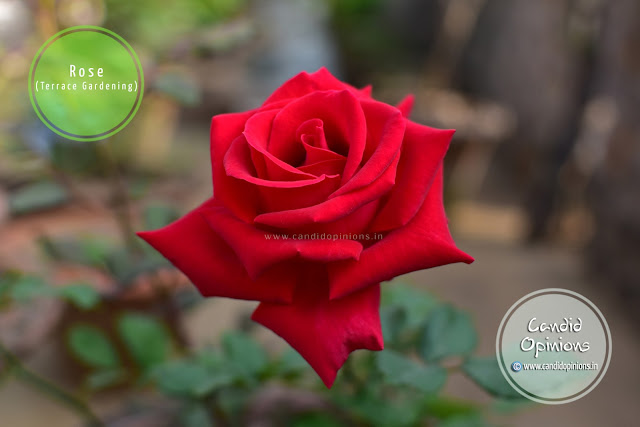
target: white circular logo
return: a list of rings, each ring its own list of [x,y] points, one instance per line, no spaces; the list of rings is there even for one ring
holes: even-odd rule
[[[602,379],[610,363],[612,342],[609,327],[602,313],[590,300],[575,292],[563,289],[543,289],[529,294],[517,301],[508,311],[501,322],[496,339],[496,353],[501,371],[512,387],[522,395],[536,402],[548,404],[560,404],[575,401],[593,390]]]

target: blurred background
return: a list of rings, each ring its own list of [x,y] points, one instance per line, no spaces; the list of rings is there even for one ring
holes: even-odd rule
[[[373,97],[394,104],[409,92],[416,96],[413,121],[436,127],[457,129],[445,163],[447,211],[457,245],[477,259],[471,266],[456,265],[411,274],[401,280],[470,312],[478,331],[479,352],[492,354],[498,325],[510,305],[530,291],[555,287],[575,290],[593,301],[605,315],[613,335],[613,356],[609,370],[598,388],[577,402],[558,406],[535,406],[501,415],[498,425],[635,425],[638,414],[640,370],[636,363],[640,348],[640,119],[640,4],[635,0],[185,0],[178,2],[150,0],[0,0],[0,273],[20,284],[25,302],[0,307],[0,340],[29,368],[88,396],[99,414],[124,414],[139,392],[105,374],[93,381],[113,390],[97,394],[77,385],[88,371],[73,353],[73,342],[63,338],[70,324],[92,322],[113,335],[107,320],[123,310],[154,314],[175,341],[194,349],[216,341],[226,329],[242,329],[252,304],[225,300],[201,301],[183,278],[131,236],[131,230],[162,225],[198,205],[211,194],[208,130],[212,115],[257,107],[281,83],[303,70],[311,72],[322,66],[355,86],[373,85]],[[41,124],[28,101],[27,78],[33,56],[45,40],[60,30],[73,25],[99,25],[115,31],[130,43],[143,63],[146,85],[142,107],[128,127],[104,143],[78,143],[61,139]],[[0,425],[16,427],[78,425],[77,415],[11,378],[0,388]],[[471,382],[461,377],[447,382],[446,393],[465,399],[485,399]],[[257,331],[266,348],[282,348],[281,342],[267,331]],[[112,425],[162,425],[155,410],[156,419]],[[76,286],[52,298],[54,288]],[[100,338],[78,332],[79,342]],[[102,301],[98,310],[81,310],[92,307],[96,297]]]

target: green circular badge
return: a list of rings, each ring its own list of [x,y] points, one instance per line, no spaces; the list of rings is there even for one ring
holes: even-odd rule
[[[93,141],[106,138],[120,131],[132,120],[140,105],[144,88],[143,72],[138,58],[132,48],[122,37],[104,28],[92,26],[76,26],[64,30],[51,37],[38,51],[31,66],[29,76],[29,92],[31,102],[38,116],[51,130],[64,137],[79,141]]]

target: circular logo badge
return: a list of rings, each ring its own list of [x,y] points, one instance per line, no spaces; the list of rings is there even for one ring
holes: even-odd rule
[[[548,404],[560,404],[575,401],[592,391],[602,379],[610,363],[612,343],[609,327],[601,312],[590,300],[575,292],[563,289],[544,289],[527,295],[519,300],[508,310],[499,327],[496,342],[497,359],[502,373],[511,386],[522,395],[536,402]]]
[[[141,104],[144,87],[143,71],[138,58],[132,48],[122,37],[104,28],[92,26],[75,26],[57,33],[40,48],[32,63],[29,75],[29,93],[31,102],[38,116],[51,130],[64,137],[79,141],[93,141],[106,138],[120,131],[131,121]]]

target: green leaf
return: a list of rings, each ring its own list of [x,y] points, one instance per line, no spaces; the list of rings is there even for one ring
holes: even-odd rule
[[[112,369],[105,369],[97,371],[92,373],[87,377],[86,382],[87,386],[92,390],[98,390],[106,388],[123,382],[127,377],[127,372],[120,368],[116,368]]]
[[[490,405],[491,410],[499,414],[510,414],[521,410],[534,405],[534,402],[527,399],[522,396],[518,398],[498,398]]]
[[[379,387],[372,387],[354,395],[344,393],[333,395],[334,402],[340,406],[346,412],[367,422],[362,425],[370,425],[378,427],[408,427],[420,425],[421,414],[420,407],[412,396],[400,393],[401,398],[397,399],[390,399],[389,396],[383,396]],[[415,395],[415,390],[409,390]]]
[[[113,368],[118,366],[120,362],[116,351],[106,335],[99,329],[93,326],[80,324],[74,326],[69,330],[68,337],[68,344],[73,354],[79,359],[90,366],[100,368]]]
[[[11,290],[12,284],[7,281],[4,281],[0,280],[0,301],[3,301],[4,298],[10,294]]]
[[[68,201],[68,195],[66,189],[57,183],[52,181],[43,181],[37,183],[31,184],[21,188],[10,196],[9,201],[9,210],[14,215],[18,215],[53,207]]]
[[[129,352],[136,362],[142,369],[146,369],[163,362],[167,359],[171,348],[171,338],[165,328],[159,321],[152,317],[137,313],[129,313],[123,315],[118,322],[118,330]]]
[[[208,369],[213,371],[217,370],[224,369],[226,363],[224,355],[219,349],[215,348],[204,348],[197,353],[195,358],[197,363],[203,366]]]
[[[296,351],[288,347],[283,353],[277,364],[277,373],[280,375],[288,375],[297,373],[306,370],[309,366],[305,359]]]
[[[163,392],[169,395],[196,398],[202,398],[218,388],[231,384],[233,381],[233,377],[231,373],[223,371],[213,372],[203,366],[199,365],[192,361],[177,361],[157,366],[154,368],[151,375]]]
[[[229,387],[222,390],[216,395],[217,401],[220,411],[226,414],[243,414],[247,409],[247,403],[256,390],[248,387]]]
[[[462,366],[463,372],[479,386],[489,393],[495,396],[505,398],[521,398],[521,396],[507,381],[500,370],[496,357],[475,357],[467,360]]]
[[[477,335],[471,318],[469,314],[457,309],[452,306],[447,304],[435,308],[430,314],[425,322],[425,326],[420,336],[419,351],[421,355],[425,360],[430,362],[437,361],[449,356],[470,354],[473,351],[477,343]]]
[[[180,426],[189,427],[213,427],[213,423],[212,423],[207,410],[203,404],[199,403],[191,403],[182,409],[180,416]]]
[[[344,423],[340,422],[333,416],[327,413],[317,412],[312,412],[308,413],[304,413],[296,417],[291,423],[291,427],[333,427],[345,425]]]
[[[0,273],[0,301],[4,299],[12,296],[12,292],[13,288],[15,282],[18,277],[18,273],[10,272],[12,273]]]
[[[171,206],[160,204],[151,204],[144,211],[144,228],[148,230],[155,230],[164,227],[179,218],[179,214],[176,209]]]
[[[405,312],[406,320],[406,328],[415,328],[421,324],[429,313],[440,304],[438,300],[428,292],[417,290],[401,283],[393,283],[385,289],[382,296],[382,307],[399,307]]]
[[[447,374],[445,369],[436,365],[423,365],[396,352],[389,350],[385,350],[377,354],[376,361],[377,367],[383,375],[387,383],[394,385],[406,385],[414,387],[426,393],[435,393],[443,386],[446,380]]]
[[[114,250],[111,244],[105,240],[96,238],[68,239],[53,239],[46,236],[42,236],[38,240],[39,245],[46,255],[54,260],[92,266],[98,268],[104,268],[106,262],[111,253]]]
[[[81,258],[89,265],[100,267],[104,265],[105,261],[110,255],[110,254],[114,249],[112,244],[104,239],[94,238],[83,238],[78,243],[79,249],[82,253]]]
[[[52,164],[58,169],[72,175],[87,176],[87,175],[96,176],[101,172],[102,168],[96,166],[100,164],[101,158],[100,158],[95,144],[71,144],[65,141],[58,140],[52,145],[51,158]]]
[[[152,248],[147,254],[147,249],[145,249],[145,255],[140,259],[133,259],[129,250],[122,248],[110,253],[108,260],[105,264],[108,271],[119,283],[130,283],[143,274],[154,272],[163,267],[170,266],[167,260],[156,251],[151,252]],[[150,245],[145,245],[143,248],[151,248]]]
[[[490,427],[486,420],[483,419],[481,415],[477,414],[473,414],[471,415],[465,415],[453,417],[447,419],[442,421],[438,425],[438,427]]]
[[[95,307],[100,300],[100,295],[92,286],[84,284],[75,284],[57,288],[56,289],[57,294],[70,302],[80,309],[87,310]]]
[[[5,291],[10,291],[13,299],[18,302],[25,302],[40,297],[50,297],[57,296],[67,300],[81,309],[89,309],[95,306],[99,302],[100,296],[94,288],[88,285],[80,284],[75,284],[62,287],[53,287],[46,284],[42,279],[31,276],[18,276]]]
[[[434,396],[427,399],[424,403],[426,413],[434,417],[442,419],[465,415],[470,415],[478,413],[479,409],[475,404],[466,401],[440,396]]]
[[[50,297],[54,292],[53,288],[47,285],[42,279],[31,276],[20,276],[15,280],[11,289],[11,295],[12,299],[18,302],[26,302],[39,297]]]
[[[382,331],[385,342],[394,342],[398,339],[402,332],[406,330],[407,318],[406,310],[398,306],[385,306],[380,309],[380,315]]]
[[[254,376],[258,374],[266,367],[268,360],[266,353],[260,345],[248,335],[236,332],[228,332],[223,337],[222,341],[227,357],[238,370],[240,374]]]

